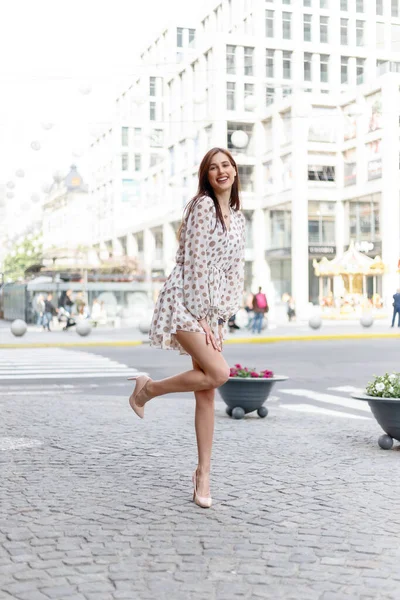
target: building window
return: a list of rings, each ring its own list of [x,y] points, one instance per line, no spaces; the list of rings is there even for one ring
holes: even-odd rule
[[[283,98],[285,98],[291,95],[292,95],[292,91],[293,91],[291,87],[285,86],[283,87],[282,88],[282,92]]]
[[[129,167],[129,164],[128,153],[122,153],[121,158],[121,168],[123,171],[127,171]]]
[[[383,0],[376,0],[376,15],[383,16]]]
[[[307,81],[312,81],[312,54],[310,53],[304,53],[304,80]]]
[[[364,83],[365,62],[365,59],[361,58],[357,58],[356,61],[356,67],[357,85]]]
[[[255,88],[254,84],[245,83],[244,86],[244,99],[248,98],[246,97],[254,96],[254,88]],[[251,108],[246,108],[246,103],[245,105],[245,110],[250,111],[254,110]]]
[[[141,170],[141,156],[140,154],[136,154],[134,155],[134,159],[135,171],[137,172]]]
[[[150,134],[150,146],[153,147],[162,147],[163,145],[163,133],[164,133],[162,129],[153,129]]]
[[[149,86],[149,95],[152,97],[156,96],[156,77],[150,77]]]
[[[321,83],[328,83],[329,79],[329,72],[328,74],[329,66],[329,55],[320,55],[320,79]]]
[[[244,192],[254,192],[254,176],[253,178],[254,170],[254,166],[244,165],[238,165],[238,171],[240,182],[241,190]]]
[[[291,70],[292,52],[290,51],[283,51],[283,78],[286,79],[291,79]]]
[[[364,201],[351,201],[349,204],[349,230],[350,238],[356,241],[375,241],[380,239],[380,208],[379,201],[373,201],[378,195],[370,195],[371,200],[366,200],[370,197],[363,197]]]
[[[303,17],[303,33],[304,41],[312,41],[312,15],[310,14],[304,14]]]
[[[335,166],[330,166],[308,165],[308,181],[324,181],[335,182]]]
[[[291,0],[282,0],[282,3],[286,5],[291,5]]]
[[[306,7],[311,7],[312,5],[312,0],[303,0],[303,6]]]
[[[266,10],[266,38],[270,38],[274,37],[274,11],[270,10]]]
[[[359,46],[364,46],[364,26],[365,22],[360,20],[356,20],[356,45]]]
[[[329,7],[329,0],[320,0],[320,8],[323,9],[328,9]]]
[[[283,12],[282,15],[282,31],[283,39],[291,40],[291,21],[292,13],[288,12]]]
[[[340,10],[343,11],[348,11],[348,0],[340,0]]]
[[[254,48],[250,47],[245,47],[244,50],[244,75],[247,76],[252,76],[253,74],[253,64]]]
[[[274,78],[274,50],[266,50],[266,77]]]
[[[356,12],[359,13],[364,13],[364,0],[356,0]]]
[[[183,47],[183,28],[179,27],[177,29],[177,47]]]
[[[129,128],[127,127],[122,127],[121,132],[121,142],[122,146],[128,146],[129,144]]]
[[[195,45],[195,40],[196,30],[194,29],[189,28],[189,45],[190,47],[194,47]]]
[[[149,117],[151,121],[155,121],[156,119],[156,102],[152,101],[150,102],[149,111]]]
[[[320,16],[320,42],[323,43],[328,43],[328,35],[329,17],[325,16]]]
[[[341,27],[340,25],[341,39],[341,45],[348,45],[348,19],[342,18],[340,19]]]
[[[233,82],[227,82],[226,87],[227,110],[235,110],[236,108],[236,84]]]
[[[242,130],[246,132],[250,140],[253,133],[253,126],[252,124],[236,122],[227,122],[227,147],[230,151],[235,149],[231,139],[234,132],[238,130]],[[211,147],[211,144],[208,145]]]
[[[348,82],[348,71],[349,57],[346,57],[342,56],[341,59],[341,83],[343,84],[347,84]]]
[[[236,46],[234,45],[227,45],[226,48],[226,66],[227,74],[236,74]]]
[[[267,85],[266,90],[266,106],[273,104],[274,100],[275,93],[275,89],[272,87],[268,87]]]
[[[270,230],[271,248],[290,248],[291,244],[291,228],[292,222],[291,215],[291,211],[287,210],[270,210]]]
[[[335,202],[327,202],[309,201],[308,206],[308,232],[309,244],[320,244],[335,245]]]
[[[399,0],[391,0],[391,16],[394,17],[398,17],[399,15]]]

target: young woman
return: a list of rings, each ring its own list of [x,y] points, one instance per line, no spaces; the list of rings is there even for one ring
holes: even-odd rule
[[[183,392],[194,391],[196,400],[195,424],[198,452],[198,465],[193,477],[194,492],[193,499],[200,507],[209,508],[212,503],[209,487],[209,480],[214,426],[214,403],[215,389],[227,381],[229,374],[229,367],[222,355],[223,330],[224,324],[240,307],[243,290],[243,272],[245,229],[245,219],[240,210],[238,173],[236,163],[228,150],[213,147],[204,157],[199,168],[199,183],[197,193],[187,206],[179,233],[179,246],[176,257],[177,263],[159,295],[154,312],[150,335],[151,345],[165,349],[173,349],[192,357],[193,369],[157,382],[146,376],[136,377],[136,386],[129,400],[130,406],[140,418],[144,418],[144,406],[154,397],[173,392]]]

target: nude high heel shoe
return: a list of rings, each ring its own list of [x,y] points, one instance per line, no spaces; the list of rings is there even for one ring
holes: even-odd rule
[[[210,497],[203,497],[198,495],[197,492],[197,470],[193,473],[192,477],[193,487],[194,485],[193,501],[199,506],[203,508],[210,508],[212,505],[212,498]]]
[[[144,407],[141,407],[136,404],[136,399],[139,393],[146,385],[151,379],[145,375],[141,376],[128,378],[128,380],[136,380],[135,388],[129,399],[129,403],[134,412],[142,419],[144,418]]]

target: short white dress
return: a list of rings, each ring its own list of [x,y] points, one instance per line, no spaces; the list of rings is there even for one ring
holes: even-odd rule
[[[177,350],[182,354],[187,354],[174,335],[177,330],[204,333],[197,320],[206,318],[214,335],[218,337],[218,319],[222,317],[226,322],[240,308],[243,291],[245,227],[245,219],[242,213],[231,209],[229,230],[225,231],[217,218],[213,200],[206,195],[196,203],[182,229],[179,246],[176,256],[176,265],[164,285],[157,299],[149,335],[151,346],[160,348]]]

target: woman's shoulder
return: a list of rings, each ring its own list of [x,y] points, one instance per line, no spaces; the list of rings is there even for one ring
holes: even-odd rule
[[[205,214],[209,213],[213,211],[215,212],[215,207],[214,202],[211,197],[205,195],[198,198],[195,202],[192,209],[196,216],[202,213],[206,213]]]
[[[237,217],[238,221],[242,223],[243,225],[245,222],[245,217],[242,211],[241,210],[237,210],[236,212],[235,210],[236,219]]]

